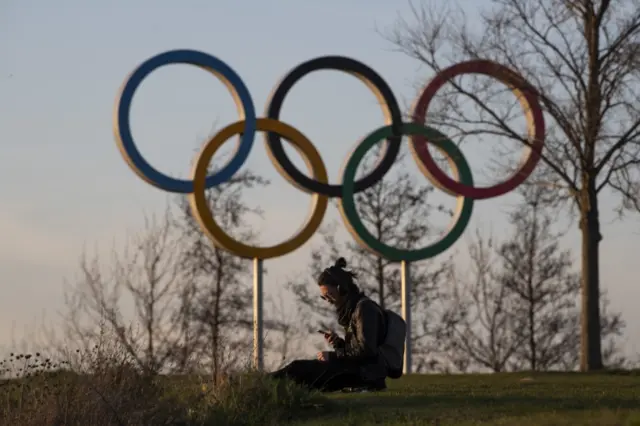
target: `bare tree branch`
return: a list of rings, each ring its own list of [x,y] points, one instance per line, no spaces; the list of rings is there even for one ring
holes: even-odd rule
[[[398,50],[414,58],[434,72],[438,72],[452,63],[472,59],[488,59],[507,66],[530,83],[522,83],[523,90],[532,90],[541,101],[547,123],[546,145],[542,157],[543,167],[526,185],[557,188],[555,197],[546,199],[555,205],[563,205],[569,200],[577,207],[582,237],[582,301],[581,340],[583,346],[581,364],[582,370],[603,368],[600,328],[599,244],[602,239],[598,203],[601,190],[619,195],[618,213],[640,210],[640,41],[640,0],[623,0],[613,3],[608,0],[493,0],[491,7],[474,15],[474,26],[470,25],[464,12],[431,13],[435,7],[427,0],[413,8],[412,22],[401,19],[387,37]],[[477,76],[463,76],[455,79],[440,91],[429,111],[428,123],[451,130],[458,140],[492,135],[524,145],[529,144],[526,132],[520,130],[522,123],[513,113],[513,101],[500,95],[505,92],[498,83]],[[514,166],[502,161],[501,170],[513,172]],[[506,151],[498,152],[501,159],[507,158]]]

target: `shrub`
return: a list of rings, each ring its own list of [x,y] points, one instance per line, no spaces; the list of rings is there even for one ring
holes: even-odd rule
[[[76,350],[70,360],[55,362],[39,354],[11,354],[9,358],[0,362],[0,424],[20,426],[87,426],[182,425],[186,426],[229,425],[278,425],[302,416],[321,397],[291,383],[273,381],[263,374],[249,371],[214,381],[206,376],[174,376],[152,375],[142,372],[124,351],[106,351],[98,345],[86,354]]]

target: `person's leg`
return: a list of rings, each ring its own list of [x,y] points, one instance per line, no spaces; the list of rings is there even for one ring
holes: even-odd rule
[[[333,392],[346,389],[356,389],[372,391],[380,391],[386,389],[386,383],[384,378],[374,381],[364,380],[358,368],[352,368],[346,367],[343,371],[325,380],[323,387],[323,391],[328,392]]]
[[[282,379],[286,378],[300,385],[325,392],[334,392],[349,387],[362,387],[367,386],[367,382],[363,381],[360,374],[360,370],[357,366],[346,363],[340,360],[336,360],[327,362],[315,360],[296,360],[280,370],[269,375],[275,379]]]
[[[270,374],[271,377],[275,379],[283,379],[285,378],[293,381],[298,384],[312,388],[318,388],[318,381],[331,367],[329,363],[316,360],[296,360],[279,370]]]
[[[382,377],[382,379],[377,380],[372,383],[368,385],[368,390],[377,391],[379,391],[387,389],[386,383],[386,379]]]
[[[335,392],[346,388],[359,387],[363,386],[363,382],[359,372],[351,368],[346,368],[336,372],[330,376],[328,375],[324,378],[321,389],[324,392]]]

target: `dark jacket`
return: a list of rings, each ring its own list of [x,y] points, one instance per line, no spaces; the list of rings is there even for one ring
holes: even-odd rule
[[[387,369],[386,364],[380,353],[379,348],[382,344],[385,337],[386,329],[384,314],[378,305],[366,296],[362,296],[357,303],[345,328],[345,339],[339,338],[333,345],[335,350],[332,354],[332,359],[344,360],[359,366],[362,377],[366,380],[377,380],[387,378]]]

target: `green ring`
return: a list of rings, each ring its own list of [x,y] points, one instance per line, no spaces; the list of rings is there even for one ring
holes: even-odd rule
[[[376,239],[367,229],[358,215],[354,198],[354,182],[357,169],[367,152],[379,142],[389,138],[394,135],[392,126],[384,126],[374,131],[364,138],[352,153],[343,170],[342,185],[342,196],[338,203],[345,224],[355,239],[365,248],[392,261],[417,261],[437,256],[449,248],[461,237],[470,221],[474,200],[458,195],[458,207],[449,231],[446,235],[436,242],[426,247],[413,250],[408,250],[391,247]],[[444,135],[435,129],[415,123],[404,123],[401,128],[401,135],[422,135],[447,155],[453,162],[457,171],[459,181],[463,184],[469,186],[473,185],[473,178],[469,165],[458,147]]]

